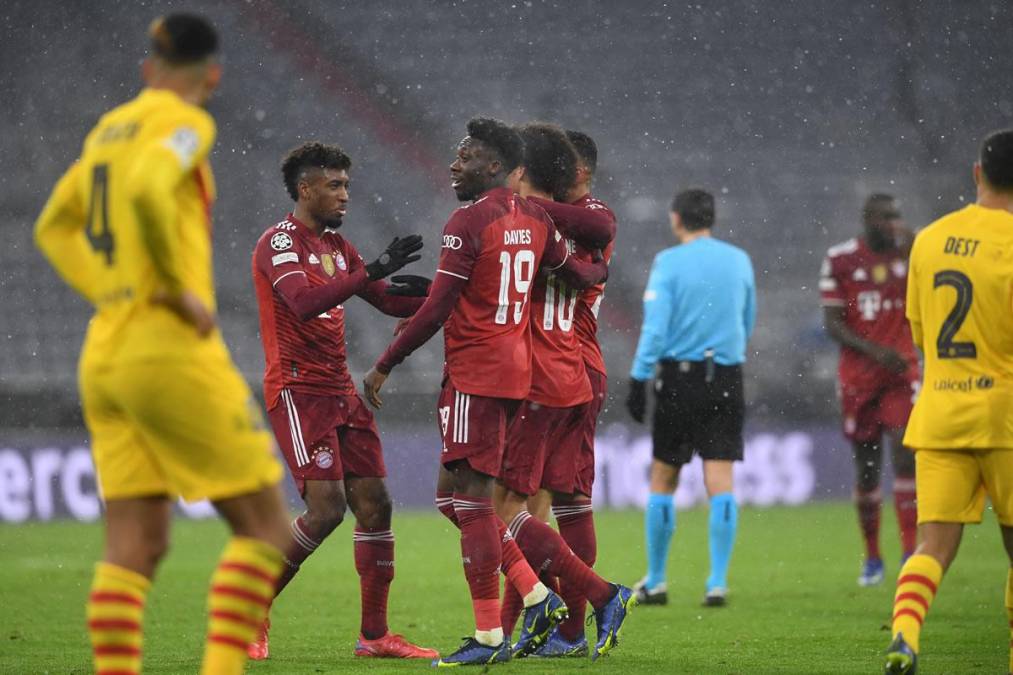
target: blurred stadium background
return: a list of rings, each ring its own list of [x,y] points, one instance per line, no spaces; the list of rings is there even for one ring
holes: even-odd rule
[[[613,395],[601,427],[617,453],[642,443],[643,429],[629,428],[621,401],[641,319],[640,298],[653,254],[672,243],[666,211],[674,190],[696,184],[718,195],[718,234],[750,251],[758,277],[759,319],[746,371],[752,433],[804,434],[819,476],[802,497],[848,494],[851,469],[838,434],[834,382],[836,350],[823,334],[815,278],[826,247],[858,233],[860,201],[871,191],[888,191],[900,198],[905,219],[916,228],[974,198],[970,165],[983,132],[1009,124],[1013,114],[1013,50],[1009,50],[1010,3],[899,0],[887,3],[729,1],[713,5],[653,2],[406,0],[397,3],[258,0],[179,3],[101,0],[75,3],[14,1],[0,6],[0,131],[3,240],[0,252],[0,451],[0,481],[13,491],[20,460],[35,481],[57,480],[58,470],[44,476],[30,460],[32,451],[84,441],[75,382],[77,356],[90,309],[57,280],[32,245],[31,226],[56,178],[76,156],[84,135],[102,112],[137,93],[148,21],[173,8],[207,14],[221,30],[226,78],[211,107],[220,131],[212,160],[219,186],[214,237],[221,323],[234,357],[258,392],[263,361],[250,274],[250,254],[257,235],[291,208],[277,169],[284,151],[309,138],[339,143],[353,156],[353,196],[344,232],[366,256],[379,251],[393,236],[417,231],[427,239],[424,259],[411,271],[428,274],[435,265],[440,229],[455,204],[446,169],[468,118],[487,113],[512,122],[548,120],[591,133],[600,149],[596,194],[611,204],[621,221],[616,254],[601,315],[601,332]],[[432,400],[441,370],[442,340],[434,340],[395,373],[379,425],[433,454]],[[347,312],[348,354],[357,381],[389,340],[394,323],[354,300]],[[391,474],[418,464],[429,477],[431,462],[396,450]],[[431,483],[417,480],[423,504]],[[753,443],[755,462],[770,461]],[[25,517],[46,516],[38,505]]]

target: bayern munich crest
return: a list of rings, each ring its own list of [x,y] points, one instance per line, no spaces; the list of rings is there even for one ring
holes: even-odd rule
[[[333,464],[334,460],[332,452],[328,449],[320,449],[314,456],[314,461],[317,466],[322,469],[329,469]]]
[[[289,235],[283,232],[277,232],[271,237],[270,244],[273,249],[277,251],[283,251],[292,247],[293,241]]]
[[[347,271],[347,265],[345,257],[339,252],[335,252],[335,258],[337,267],[343,271]]]

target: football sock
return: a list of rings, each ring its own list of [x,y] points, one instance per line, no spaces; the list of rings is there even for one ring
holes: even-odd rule
[[[242,675],[247,659],[247,647],[255,638],[265,618],[274,594],[275,584],[283,564],[281,551],[263,541],[246,537],[233,536],[225,547],[218,566],[213,575],[209,595],[209,622],[206,647],[201,671],[203,675]]]
[[[529,607],[544,600],[548,593],[547,587],[541,582],[528,563],[516,542],[511,535],[502,519],[497,518],[496,522],[501,543],[501,570],[509,582],[509,586],[516,590],[523,603],[523,607]]]
[[[500,622],[499,573],[502,558],[501,545],[497,523],[499,519],[494,512],[491,499],[471,496],[455,493],[453,498],[455,510],[461,533],[461,548],[464,570],[472,600],[476,624],[476,639],[483,644],[496,645],[502,643],[503,633]]]
[[[533,517],[526,511],[521,511],[512,521],[509,529],[532,569],[545,570],[571,583],[584,592],[588,600],[596,609],[605,605],[615,592],[614,587],[599,576],[572,552],[569,547],[558,533],[546,524]]]
[[[319,547],[320,543],[311,534],[301,515],[291,523],[291,531],[293,538],[288,547],[284,552],[282,570],[275,587],[275,597],[279,594],[295,576],[303,562]]]
[[[360,578],[361,600],[361,633],[367,639],[373,640],[384,636],[388,633],[387,616],[387,603],[389,587],[394,577],[394,535],[390,528],[367,528],[356,525],[353,537],[355,566]]]
[[[437,491],[435,502],[438,510],[459,529],[459,525],[453,503],[453,492],[441,492]]]
[[[709,543],[711,571],[706,583],[707,590],[718,588],[727,589],[727,573],[734,544],[737,527],[737,504],[731,491],[712,495],[710,502],[709,527]]]
[[[596,561],[597,546],[594,526],[592,504],[590,500],[580,500],[554,504],[552,508],[561,536],[574,553],[589,567],[593,567]],[[563,637],[572,642],[584,634],[584,618],[586,610],[586,598],[579,588],[565,579],[560,579],[560,593],[569,610],[569,617],[560,624],[559,630]]]
[[[507,583],[504,588],[503,596],[500,613],[500,622],[505,635],[512,635],[519,616],[523,608],[523,602],[522,598],[518,592],[511,584]]]
[[[854,498],[858,515],[859,523],[866,547],[866,559],[881,559],[879,544],[880,514],[882,498],[881,491],[877,488],[867,492],[856,489]]]
[[[917,512],[915,480],[912,476],[894,479],[893,489],[895,508],[900,532],[903,555],[908,556],[914,552],[916,546],[917,528]]]
[[[93,650],[94,667],[97,675],[112,674],[135,675],[141,672],[143,615],[146,596],[150,587],[150,580],[137,572],[106,562],[100,562],[96,566],[86,610],[89,635]]]
[[[1013,566],[1008,570],[1005,597],[1005,603],[1011,631],[1010,652],[1009,672],[1013,673]]]
[[[664,493],[651,493],[648,498],[645,514],[645,526],[648,568],[646,587],[649,589],[665,582],[668,553],[672,537],[676,528],[676,513],[672,494]]]
[[[917,554],[911,556],[903,566],[899,575],[895,597],[892,626],[892,634],[895,638],[898,633],[902,633],[906,642],[915,652],[919,652],[919,637],[921,628],[943,575],[943,569],[936,559],[927,555]]]

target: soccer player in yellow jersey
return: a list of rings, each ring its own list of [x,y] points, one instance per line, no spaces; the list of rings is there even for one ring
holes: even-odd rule
[[[79,360],[80,391],[105,509],[106,542],[103,560],[97,564],[86,609],[96,673],[140,673],[143,608],[152,577],[167,548],[172,500],[210,498],[233,532],[213,577],[209,596],[209,626],[201,673],[220,675],[243,672],[248,646],[265,615],[282,562],[281,547],[289,542],[288,524],[278,483],[283,473],[247,386],[234,366],[215,323],[209,212],[215,190],[207,158],[215,136],[214,120],[201,108],[220,81],[216,31],[203,17],[177,13],[154,21],[150,30],[153,51],[142,67],[147,87],[136,98],[106,113],[87,137],[79,159],[58,182],[36,225],[36,243],[63,278],[96,307]]]
[[[973,174],[977,187],[977,202],[938,220],[919,233],[911,251],[906,310],[915,343],[923,352],[925,363],[923,385],[908,424],[903,444],[915,450],[918,503],[919,546],[900,571],[893,608],[893,641],[887,652],[886,673],[915,673],[920,630],[943,575],[956,556],[965,523],[980,523],[987,494],[1000,522],[1004,544],[1013,565],[1013,133],[1012,129],[993,133],[984,140]],[[1005,604],[1013,628],[1013,566],[1007,576]]]

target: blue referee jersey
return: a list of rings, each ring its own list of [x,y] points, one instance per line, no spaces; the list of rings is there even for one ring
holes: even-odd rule
[[[748,254],[740,248],[714,238],[705,236],[660,252],[655,256],[644,296],[644,320],[630,376],[638,380],[654,378],[656,364],[660,360],[704,361],[706,352],[711,352],[716,363],[722,365],[735,365],[745,363],[746,345],[755,325],[756,304],[754,272]]]

